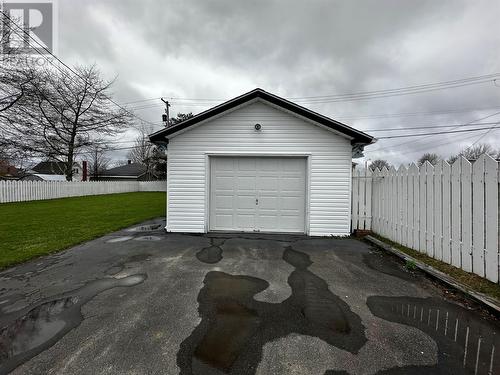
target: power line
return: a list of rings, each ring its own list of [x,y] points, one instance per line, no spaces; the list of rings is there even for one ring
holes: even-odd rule
[[[479,123],[471,123],[461,124],[439,125],[428,125],[418,126],[418,125],[411,127],[388,128],[361,129],[360,130],[364,132],[391,131],[398,131],[415,130],[426,129],[443,128],[458,127],[456,126],[465,127],[471,126],[488,125],[497,124],[497,122],[483,122]],[[385,137],[377,137],[379,140]]]
[[[304,104],[327,103],[331,102],[383,97],[403,95],[431,91],[460,87],[491,82],[495,83],[496,77],[500,77],[500,73],[489,74],[446,81],[407,86],[397,88],[366,91],[340,94],[332,94],[317,96],[284,97],[288,100],[293,100]],[[228,99],[218,98],[203,98],[169,97],[170,101],[186,106],[200,106],[213,105],[214,102],[220,102]],[[128,102],[123,104],[128,104],[151,101],[161,99],[157,97]]]
[[[378,137],[377,139],[389,139],[398,138],[417,137],[421,136],[438,135],[447,134],[460,133],[471,132],[485,130],[490,130],[497,126],[492,126],[494,127],[487,127],[472,129],[453,130],[449,131],[433,132],[428,133],[412,134],[399,135],[389,136]],[[500,123],[498,122],[494,124],[498,125]]]
[[[405,150],[405,155],[415,154],[416,153],[424,151],[429,149],[429,146],[426,146],[419,148],[406,152]],[[438,143],[433,145],[433,148],[441,146],[450,144],[455,143],[455,140],[449,141],[448,139],[447,141]],[[475,135],[467,137],[461,139],[463,142],[463,140],[467,140],[475,137]],[[498,127],[493,130],[494,131],[496,131],[500,129],[500,127]],[[471,146],[467,147],[470,148]]]
[[[471,148],[487,135],[493,131],[497,128],[497,126],[493,126],[489,128],[489,130],[482,135],[477,138],[473,143],[466,148],[466,149],[470,149]],[[500,124],[500,122],[497,122],[497,125]]]
[[[445,88],[448,86],[453,86],[459,84],[485,80],[492,81],[496,77],[500,76],[500,73],[491,73],[493,74],[482,75],[478,76],[470,77],[447,81],[445,81],[407,86],[391,89],[374,90],[370,91],[358,92],[344,94],[328,95],[315,96],[303,97],[294,97],[288,98],[292,100],[313,99],[327,99],[345,97],[367,95],[381,94],[404,91],[413,90],[441,87]]]
[[[400,147],[406,145],[410,143],[419,142],[423,140],[416,140],[418,141],[410,140],[412,141],[408,141],[393,145],[382,147],[376,148],[378,149],[370,150],[369,150],[364,153],[369,153],[384,150],[388,148],[392,148],[392,149]],[[477,122],[497,115],[500,114],[500,111],[494,113],[487,116],[485,116],[481,118],[473,120],[465,124],[462,124],[455,127],[455,128],[472,124]],[[426,136],[423,138],[427,138],[431,136]],[[428,144],[427,147],[429,146]]]

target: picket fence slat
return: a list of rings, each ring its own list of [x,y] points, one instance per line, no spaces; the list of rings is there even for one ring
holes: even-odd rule
[[[484,166],[485,168],[485,216],[485,274],[486,278],[493,282],[499,282],[499,254],[500,250],[499,245],[500,240],[499,237],[499,195],[500,171],[497,162],[487,155]]]
[[[425,207],[426,225],[425,236],[426,240],[425,245],[425,251],[430,257],[434,257],[434,193],[434,168],[428,161],[424,165],[425,175],[426,203]]]
[[[462,192],[461,203],[462,229],[461,227],[462,239],[461,249],[462,263],[462,269],[468,272],[472,272],[472,194],[472,166],[470,162],[464,158],[461,158],[462,163],[461,176],[461,190]]]
[[[148,191],[166,191],[166,185],[165,181],[101,181],[79,182],[53,181],[0,181],[0,203],[6,203],[60,198],[82,196],[108,194],[131,192]]]
[[[443,243],[443,212],[442,189],[442,178],[443,161],[439,161],[434,168],[434,213],[433,211],[434,219],[434,258],[442,261]]]
[[[444,161],[440,161],[434,166],[427,162],[419,168],[413,163],[408,166],[371,171],[365,170],[353,171],[353,221],[353,229],[371,230],[391,240],[464,270],[478,275],[496,283],[500,281],[499,259],[500,251],[499,227],[500,215],[499,205],[500,195],[500,170],[497,161],[486,154],[472,163],[462,156],[451,165]]]

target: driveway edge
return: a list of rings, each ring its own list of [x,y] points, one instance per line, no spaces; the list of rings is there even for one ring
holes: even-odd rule
[[[369,235],[363,237],[375,245],[406,261],[410,261],[414,263],[417,268],[429,275],[439,280],[445,284],[463,293],[478,302],[484,305],[489,309],[494,311],[496,314],[500,314],[500,301],[492,298],[484,294],[475,291],[446,274],[424,263],[389,245]]]

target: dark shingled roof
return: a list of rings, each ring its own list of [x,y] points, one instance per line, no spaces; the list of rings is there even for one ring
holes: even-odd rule
[[[147,168],[143,164],[137,163],[128,164],[109,169],[100,174],[102,176],[139,176],[146,173]]]
[[[375,138],[363,132],[337,121],[310,110],[278,96],[267,92],[259,88],[257,88],[251,91],[205,111],[186,120],[158,131],[149,136],[152,143],[166,143],[169,136],[205,120],[252,100],[259,98],[291,112],[304,117],[331,129],[339,132],[353,138],[351,141],[352,144],[366,145],[374,142]]]
[[[64,175],[65,173],[65,165],[63,162],[53,161],[45,161],[39,163],[34,167],[31,169],[34,171],[41,174],[60,175]]]

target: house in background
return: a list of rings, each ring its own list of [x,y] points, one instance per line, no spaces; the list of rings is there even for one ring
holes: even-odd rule
[[[149,181],[158,180],[158,177],[152,172],[148,172],[147,168],[144,164],[138,163],[133,163],[129,159],[127,164],[109,169],[103,172],[95,179],[95,176],[91,176],[91,180],[108,181]]]
[[[20,179],[23,175],[23,172],[14,166],[10,164],[7,160],[0,160],[0,180],[16,180]]]
[[[167,231],[203,233],[210,231],[227,231],[301,233],[315,236],[350,235],[351,216],[352,159],[362,156],[364,146],[376,141],[372,136],[260,89],[255,89],[179,123],[168,127],[150,135],[150,140],[154,143],[168,148],[167,171]]]
[[[22,180],[40,181],[66,181],[65,170],[65,165],[63,162],[55,161],[44,161],[39,163],[26,173]],[[73,177],[72,181],[82,181],[83,175],[82,167],[79,163],[75,162],[73,165]]]

